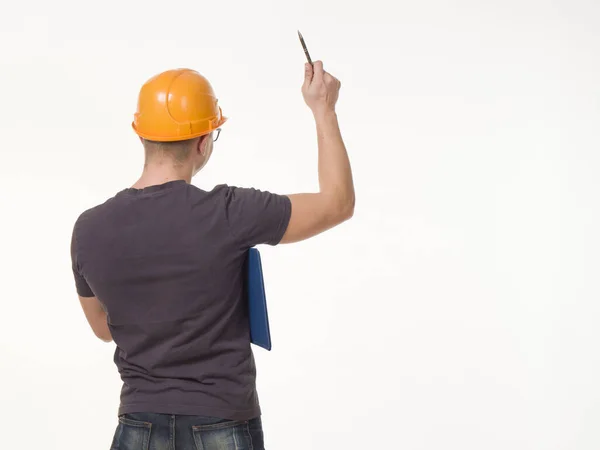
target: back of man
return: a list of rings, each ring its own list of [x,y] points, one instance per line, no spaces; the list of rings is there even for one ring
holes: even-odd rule
[[[133,125],[145,149],[145,166],[139,180],[104,203],[83,213],[74,225],[71,253],[76,286],[83,310],[95,334],[104,341],[117,343],[114,359],[123,382],[113,449],[192,450],[264,449],[261,414],[255,383],[257,374],[251,349],[247,309],[244,293],[244,266],[249,248],[262,244],[274,245],[300,241],[316,235],[350,218],[354,207],[354,190],[349,162],[334,110],[340,84],[318,61],[305,67],[304,98],[316,118],[319,153],[319,193],[285,195],[221,185],[208,192],[191,185],[191,180],[208,162],[225,119],[209,82],[194,70],[182,69],[168,71],[151,79],[142,88]]]
[[[243,300],[243,267],[248,249],[258,244],[278,244],[287,228],[291,211],[290,198],[259,191],[220,186],[209,192],[205,192],[181,180],[139,189],[125,189],[103,204],[85,213],[77,222],[75,255],[80,275],[77,285],[81,296],[101,298],[107,310],[110,332],[117,345],[115,360],[124,383],[119,414],[136,412],[143,409],[157,413],[203,415],[235,420],[248,420],[261,415],[254,386],[255,370],[249,340],[248,322]]]

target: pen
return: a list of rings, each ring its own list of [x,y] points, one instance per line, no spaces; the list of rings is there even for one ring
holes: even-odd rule
[[[313,64],[313,63],[310,56],[308,51],[304,40],[302,35],[298,29],[298,32],[299,38],[303,48],[308,61],[312,66]]]

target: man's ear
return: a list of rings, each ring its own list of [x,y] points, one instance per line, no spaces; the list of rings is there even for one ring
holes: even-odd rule
[[[198,144],[197,148],[199,153],[203,156],[206,156],[206,145],[207,135],[204,135],[199,138]]]

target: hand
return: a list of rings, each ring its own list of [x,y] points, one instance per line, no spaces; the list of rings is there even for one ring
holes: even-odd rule
[[[341,82],[333,76],[323,70],[323,64],[321,60],[314,62],[314,68],[307,62],[305,66],[305,76],[304,83],[302,87],[302,93],[305,101],[315,116],[325,113],[334,112],[336,103],[338,99]]]

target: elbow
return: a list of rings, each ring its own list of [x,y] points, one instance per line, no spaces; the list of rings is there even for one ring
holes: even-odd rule
[[[106,312],[103,312],[95,317],[90,322],[91,327],[96,337],[102,341],[108,343],[112,342],[113,340],[108,323]]]
[[[337,193],[328,195],[325,197],[326,201],[323,205],[323,209],[327,222],[327,228],[334,227],[352,218],[354,214],[355,200],[354,192],[353,191],[346,193],[337,192]]]
[[[353,194],[350,198],[344,199],[344,201],[340,203],[339,210],[338,208],[339,214],[340,222],[343,222],[349,220],[353,217],[354,213],[355,203],[355,198]]]
[[[340,218],[341,218],[341,222],[344,222],[349,220],[353,217],[354,213],[354,206],[348,206],[350,207],[346,207],[341,213]]]
[[[113,341],[113,339],[107,324],[105,323],[107,322],[103,322],[98,325],[94,327],[92,327],[94,333],[97,338],[106,343],[109,343]]]
[[[347,212],[347,216],[346,220],[348,220],[352,218],[354,214],[355,204],[355,196],[353,195],[349,206]]]
[[[112,336],[109,331],[108,333],[96,332],[95,334],[97,338],[106,343],[110,343],[113,341]]]

